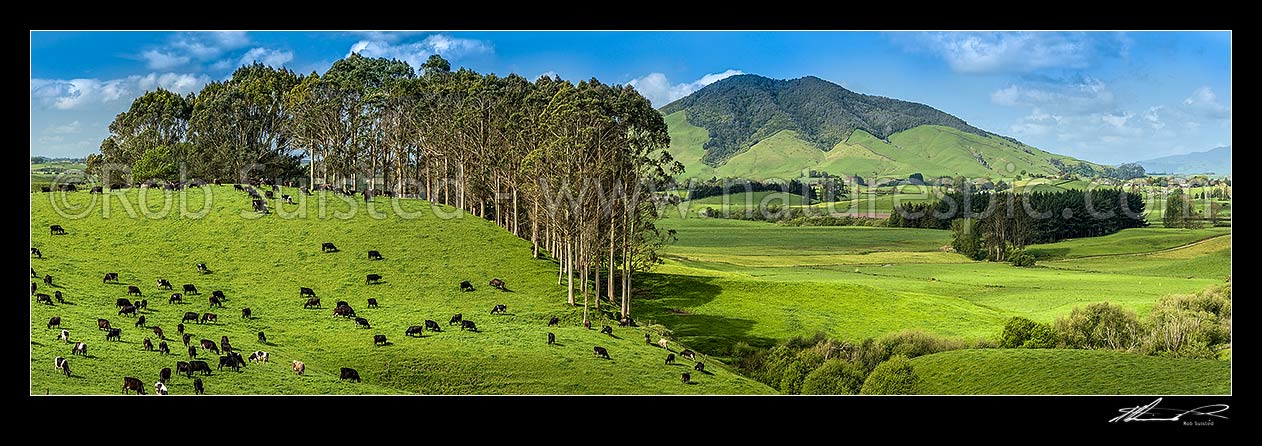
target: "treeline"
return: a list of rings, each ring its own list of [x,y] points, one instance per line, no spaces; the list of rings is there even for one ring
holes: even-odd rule
[[[567,303],[576,304],[576,291],[586,303],[590,294],[614,302],[620,293],[621,315],[630,315],[631,274],[656,262],[655,248],[669,236],[656,230],[655,191],[684,169],[665,150],[670,140],[662,116],[631,86],[611,86],[594,79],[575,84],[556,77],[541,77],[533,82],[514,74],[504,77],[462,69],[453,72],[448,62],[435,54],[417,72],[404,61],[353,55],[334,63],[326,73],[302,75],[258,64],[241,67],[230,78],[183,97],[162,89],[144,94],[115,119],[98,155],[89,159],[90,167],[110,184],[123,178],[117,166],[130,167],[136,181],[151,178],[174,180],[178,174],[191,178],[237,180],[257,178],[346,189],[384,190],[446,204],[492,221],[516,235],[531,240],[535,257],[544,251],[559,261],[558,282],[567,284]]]
[[[844,198],[849,191],[843,178],[832,176],[821,176],[817,181],[805,182],[794,179],[787,182],[780,181],[762,182],[755,180],[736,178],[723,179],[713,178],[709,180],[689,183],[687,192],[686,199],[691,200],[721,195],[770,191],[790,193],[803,196],[807,204],[824,201],[834,201]]]

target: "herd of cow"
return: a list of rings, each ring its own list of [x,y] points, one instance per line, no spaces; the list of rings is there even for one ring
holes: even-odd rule
[[[270,353],[259,350],[244,358],[233,347],[225,335],[218,344],[206,338],[193,345],[191,333],[185,333],[184,321],[200,324],[218,323],[218,315],[210,312],[201,313],[186,311],[176,327],[187,350],[189,361],[177,361],[175,372],[192,379],[194,372],[206,376],[211,375],[211,366],[205,361],[197,360],[198,348],[218,354],[218,370],[227,367],[239,372],[248,362],[269,363]],[[118,315],[137,317],[134,328],[150,328],[159,341],[156,350],[162,354],[171,354],[163,329],[156,325],[149,327],[145,315],[139,314],[139,310],[148,310],[148,303],[139,287],[128,284],[127,294],[141,299],[117,298]],[[366,318],[358,316],[347,302],[338,300],[333,311],[333,315],[353,320],[358,327],[368,329],[373,328]],[[442,332],[439,322],[426,319],[423,324],[406,327],[405,336],[423,337],[425,331]],[[143,382],[137,378],[125,375],[122,386],[122,393],[146,394]],[[98,329],[104,331],[106,341],[121,340],[121,329],[112,326],[108,319],[97,319]],[[182,284],[182,292],[171,293],[167,304],[181,304],[185,295],[200,295],[195,284]],[[153,392],[159,395],[169,394],[166,385],[172,374],[171,368],[161,368]],[[299,296],[308,298],[302,308],[321,308],[320,300],[312,288],[300,287]],[[449,319],[449,325],[460,325],[461,330],[478,331],[476,324],[458,312]],[[222,308],[227,296],[221,290],[214,290],[208,300],[210,308]],[[67,359],[58,355],[54,360],[55,370],[69,377],[72,373]],[[356,382],[362,381],[356,369],[342,366],[339,379]],[[38,285],[32,281],[32,292],[37,302],[52,305],[52,297],[36,292]],[[86,355],[88,345],[84,342],[75,342],[70,355]],[[302,361],[292,360],[291,365],[293,373],[304,376],[306,368]],[[118,272],[107,272],[101,283],[119,283]],[[385,334],[373,334],[373,343],[378,346],[390,344]],[[593,351],[596,357],[611,359],[607,348],[594,346]],[[201,378],[194,378],[194,394],[205,394],[204,383]],[[503,291],[508,291],[503,279],[493,278],[488,285]],[[47,329],[61,328],[61,316],[52,316],[47,323]],[[172,282],[157,277],[156,284],[159,289],[173,290]],[[490,311],[491,315],[506,314],[508,305],[498,303]],[[321,245],[322,253],[340,252],[334,244],[326,242]],[[382,275],[367,274],[366,285],[380,283]],[[50,225],[50,235],[63,235],[67,232],[59,225]],[[254,197],[259,197],[251,186],[233,185],[238,190],[242,190]],[[151,339],[145,336],[142,344],[145,351],[154,351],[155,347]],[[194,266],[201,275],[212,273],[204,262]],[[384,260],[379,251],[368,250],[368,260]],[[459,284],[461,291],[475,291],[474,286],[467,280]],[[70,344],[69,330],[61,329],[58,339]],[[680,355],[695,362],[696,353],[685,348]],[[251,308],[241,308],[242,319],[253,319]],[[259,343],[267,345],[266,333],[259,331],[257,335]],[[665,362],[668,366],[675,363],[675,353],[668,353]],[[53,276],[47,274],[42,280],[46,286],[53,286]],[[656,344],[669,351],[667,339],[661,337]],[[613,328],[607,325],[601,328],[601,334],[613,335]],[[368,308],[378,308],[378,301],[374,298],[368,298]],[[555,333],[547,332],[547,344],[555,344]],[[31,254],[39,259],[44,255],[39,249],[32,247]],[[553,317],[546,323],[549,327],[559,325],[559,318]],[[694,371],[705,373],[703,362],[696,362]],[[681,374],[681,381],[687,385],[691,380],[690,373]],[[64,302],[63,294],[58,289],[55,294],[58,303]],[[653,345],[650,334],[645,333],[645,344]],[[629,319],[622,319],[621,326],[630,324]],[[38,277],[32,266],[32,278]],[[590,330],[590,320],[583,323]],[[272,191],[267,191],[268,198],[272,198]],[[302,192],[310,194],[304,187]]]

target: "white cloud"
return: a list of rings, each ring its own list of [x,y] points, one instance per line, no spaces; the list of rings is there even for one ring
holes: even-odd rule
[[[294,52],[257,47],[246,52],[241,58],[238,66],[244,65],[248,65],[256,61],[265,65],[278,68],[283,66],[294,59]]]
[[[534,80],[536,80],[543,77],[561,77],[558,75],[560,74],[555,71],[550,70],[545,72],[544,72],[534,77]]]
[[[658,72],[650,73],[642,77],[631,80],[627,83],[648,99],[650,100],[654,107],[659,107],[684,97],[710,84],[734,75],[744,74],[741,70],[728,69],[723,72],[707,74],[695,81],[687,83],[671,84],[665,74]]]
[[[1185,99],[1183,104],[1186,109],[1195,114],[1210,119],[1228,119],[1231,115],[1231,109],[1223,105],[1217,100],[1217,96],[1211,88],[1207,86],[1202,86],[1194,91],[1191,96]]]
[[[44,133],[57,135],[62,134],[74,134],[79,133],[81,129],[81,125],[79,119],[67,124],[58,126],[51,126],[45,129]]]
[[[1014,84],[991,93],[990,98],[991,102],[997,105],[1013,107],[1029,107],[1042,108],[1072,113],[1083,113],[1111,111],[1115,106],[1115,96],[1104,82],[1090,77],[1085,77],[1069,82],[1027,82],[1020,85]]]
[[[159,70],[164,70],[187,64],[191,59],[186,56],[180,56],[154,49],[142,52],[142,57],[146,60],[146,64],[148,68]]]
[[[88,109],[93,107],[122,100],[130,101],[143,92],[161,87],[182,94],[194,91],[210,81],[209,77],[201,75],[174,73],[150,73],[144,76],[135,75],[124,78],[104,80],[98,79],[30,79],[31,105],[60,110]]]
[[[1083,68],[1088,66],[1094,58],[1102,54],[1124,56],[1129,53],[1130,39],[1123,34],[1043,32],[929,32],[925,33],[901,33],[893,34],[894,39],[903,42],[905,47],[918,51],[927,51],[943,59],[955,72],[973,74],[1002,73],[1022,73],[1051,68]]]
[[[1105,114],[1100,116],[1100,119],[1106,123],[1116,128],[1125,128],[1127,123],[1134,115],[1133,113],[1125,113],[1121,115]]]
[[[167,70],[183,66],[195,61],[203,62],[217,58],[229,51],[244,47],[249,44],[249,36],[244,32],[237,32],[186,32],[173,35],[166,43],[154,48],[147,49],[140,54],[140,58],[145,60],[148,68],[156,70]]]
[[[380,57],[397,59],[405,61],[414,69],[418,69],[431,55],[438,54],[450,61],[473,55],[491,53],[495,50],[489,41],[471,39],[457,38],[441,34],[433,34],[419,41],[394,44],[393,40],[384,38],[361,40],[352,45],[346,56],[357,53],[365,57]]]

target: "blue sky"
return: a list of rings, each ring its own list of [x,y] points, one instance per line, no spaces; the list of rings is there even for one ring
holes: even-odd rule
[[[400,58],[416,66],[431,54],[441,54],[455,65],[500,74],[514,72],[530,78],[552,72],[572,81],[594,77],[609,83],[631,83],[658,107],[731,74],[752,73],[780,79],[814,75],[859,92],[924,103],[957,116],[978,127],[1009,136],[1045,150],[1110,164],[1195,151],[1231,144],[1231,34],[1227,32],[635,32],[31,32],[31,154],[78,157],[97,151],[110,121],[144,91],[161,87],[187,94],[208,82],[227,78],[236,66],[256,61],[305,73],[324,71],[333,62],[355,51],[365,56]]]

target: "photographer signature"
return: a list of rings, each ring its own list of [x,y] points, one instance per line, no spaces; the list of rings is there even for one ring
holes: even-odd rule
[[[1110,423],[1118,422],[1145,421],[1178,421],[1186,415],[1212,417],[1227,419],[1227,417],[1218,414],[1230,408],[1225,404],[1214,404],[1203,406],[1188,410],[1163,408],[1156,407],[1163,399],[1159,398],[1147,405],[1118,409],[1122,414],[1110,420]]]

